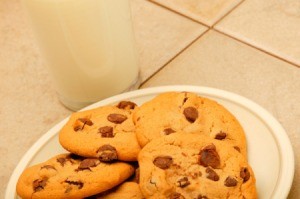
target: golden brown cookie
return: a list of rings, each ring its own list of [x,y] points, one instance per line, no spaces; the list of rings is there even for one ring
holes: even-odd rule
[[[123,162],[107,163],[100,162],[98,159],[86,158],[81,157],[71,154],[61,154],[43,163],[27,168],[20,177],[17,184],[17,192],[20,197],[24,199],[47,199],[51,198],[64,199],[79,199],[100,193],[118,185],[124,181],[133,174],[134,170],[133,166]]]
[[[241,151],[242,154],[246,156],[247,151],[245,135],[243,129],[236,118],[226,109],[223,106],[212,100],[198,96],[196,94],[185,92],[177,93],[179,92],[170,92],[168,93],[164,93],[157,96],[153,99],[145,103],[136,110],[133,116],[134,123],[136,124],[136,132],[138,141],[142,147],[152,140],[159,137],[168,135],[179,131],[190,132],[194,132],[207,135],[221,142],[228,142],[237,150]]]
[[[255,184],[255,178],[251,168],[244,156],[234,149],[227,142],[220,142],[207,136],[198,134],[182,132],[178,132],[168,136],[164,136],[153,140],[144,147],[141,151],[138,158],[140,167],[140,185],[142,193],[146,198],[165,199],[173,199],[177,198],[194,199],[204,198],[215,199],[221,198],[234,199],[253,199],[257,198]]]
[[[125,182],[118,186],[101,194],[99,194],[93,197],[87,198],[90,199],[144,199],[144,198],[140,190],[139,184],[138,184],[135,182]]]
[[[116,160],[131,161],[136,161],[140,148],[136,138],[135,129],[132,119],[132,113],[136,105],[131,102],[122,101],[116,106],[105,106],[94,109],[81,112],[77,112],[72,114],[69,120],[59,133],[59,141],[64,148],[72,153],[86,157],[96,157],[103,161],[108,162]]]

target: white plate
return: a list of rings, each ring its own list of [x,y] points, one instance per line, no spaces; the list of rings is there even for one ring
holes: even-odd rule
[[[257,190],[260,199],[282,199],[287,197],[293,180],[294,170],[294,157],[292,148],[288,137],[285,131],[276,119],[263,108],[251,101],[238,95],[221,90],[203,87],[187,86],[166,86],[160,87],[144,89],[126,93],[103,100],[87,107],[83,110],[91,109],[100,106],[110,104],[114,104],[122,100],[130,100],[140,104],[151,99],[159,93],[170,91],[185,91],[194,92],[202,96],[214,99],[231,111],[237,117],[244,129],[246,134],[248,147],[248,159],[255,173],[257,181]],[[38,140],[27,152],[23,157],[15,169],[8,184],[6,192],[5,199],[17,198],[15,189],[18,178],[24,169],[28,166],[44,161],[57,154],[66,151],[59,145],[58,138],[58,132],[68,119],[66,118],[51,129]]]

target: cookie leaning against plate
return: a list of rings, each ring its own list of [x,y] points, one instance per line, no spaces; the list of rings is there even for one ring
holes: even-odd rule
[[[244,156],[234,149],[227,143],[223,142],[219,142],[207,136],[198,134],[177,132],[171,135],[155,139],[146,145],[141,151],[138,158],[140,167],[140,185],[142,193],[146,198],[166,199],[196,199],[204,198],[217,199],[221,198],[234,199],[253,199],[257,198],[255,184],[255,178],[252,170]]]
[[[136,130],[137,138],[141,146],[145,146],[149,141],[162,136],[168,135],[177,131],[194,132],[209,135],[210,137],[223,142],[230,142],[235,149],[240,151],[246,157],[247,152],[245,135],[243,129],[235,117],[226,109],[215,101],[206,98],[200,97],[193,93],[183,92],[167,92],[159,95],[137,108],[133,116],[133,119],[136,125]]]
[[[59,140],[61,145],[67,150],[75,154],[86,157],[95,157],[100,158],[101,161],[113,161],[117,159],[125,161],[135,161],[140,150],[140,147],[137,141],[135,131],[135,127],[132,120],[132,113],[136,105],[134,103],[122,101],[116,106],[105,106],[90,110],[73,113],[69,120],[59,133]]]
[[[27,168],[20,177],[17,184],[17,194],[24,199],[47,199],[51,198],[70,199],[79,199],[100,193],[120,184],[133,174],[134,170],[133,166],[126,163],[120,162],[110,163],[110,164],[101,162],[97,159],[84,158],[71,154],[61,154],[43,163]]]

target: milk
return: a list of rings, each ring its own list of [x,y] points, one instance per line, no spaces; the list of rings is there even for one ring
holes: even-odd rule
[[[129,0],[22,0],[28,11],[39,42],[55,81],[58,94],[62,102],[68,107],[75,110],[83,107],[91,103],[127,90],[137,85],[138,77],[138,65],[130,14]]]

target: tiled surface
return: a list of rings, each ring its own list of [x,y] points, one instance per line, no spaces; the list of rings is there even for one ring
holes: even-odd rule
[[[203,33],[207,28],[203,26],[178,15],[170,11],[160,7],[150,2],[143,0],[132,0],[132,11],[136,38],[140,55],[140,63],[142,80],[146,79],[160,68],[190,43]]]
[[[222,89],[236,93],[251,99],[265,108],[273,114],[285,128],[290,138],[295,151],[296,165],[299,168],[300,162],[300,154],[296,152],[300,150],[300,130],[299,126],[300,116],[300,69],[293,66],[250,47],[244,44],[231,39],[214,31],[210,31],[198,40],[196,42],[147,82],[142,87],[149,87],[161,85],[168,85],[185,84],[212,87]],[[300,194],[299,186],[300,180],[299,169],[296,171],[294,183],[291,194],[289,198],[299,198]]]
[[[245,1],[216,26],[217,29],[265,50],[296,64],[300,65],[300,0],[251,0],[249,1]]]
[[[205,24],[209,26],[211,26],[240,2],[243,0],[187,0],[150,0],[152,1],[160,4],[166,7],[175,11],[191,18]]]
[[[213,87],[234,92],[249,98],[261,105],[273,114],[286,129],[294,148],[296,161],[296,172],[293,187],[290,194],[289,199],[298,199],[300,195],[299,183],[300,185],[300,155],[296,152],[300,151],[300,130],[299,126],[300,116],[300,68],[295,65],[300,66],[300,25],[300,0],[213,0],[209,1],[201,0],[152,0],[158,3],[153,3],[147,0],[131,0],[134,25],[140,57],[142,81],[147,80],[142,87],[176,84],[188,84]],[[0,116],[1,120],[0,131],[0,198],[3,198],[7,181],[17,163],[28,148],[44,133],[59,121],[71,113],[59,103],[46,68],[24,14],[20,5],[20,0],[0,0]],[[205,32],[207,28],[199,23],[211,26],[228,13],[215,27],[220,31],[230,35],[230,37],[212,30]],[[270,53],[266,53],[250,46],[256,46]],[[284,60],[295,63],[290,64]],[[164,7],[159,6],[160,2]],[[246,42],[251,45],[241,43]]]

